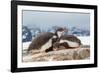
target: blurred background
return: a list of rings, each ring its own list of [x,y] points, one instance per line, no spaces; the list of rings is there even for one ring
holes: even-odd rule
[[[88,13],[81,13],[67,12],[69,13],[65,12],[52,12],[48,11],[50,12],[46,11],[33,11],[23,10],[22,15],[22,19],[23,17],[22,21],[23,25],[22,23],[22,38],[23,36],[22,40],[23,42],[27,42],[30,41],[36,37],[37,35],[38,34],[42,32],[53,32],[54,34],[55,30],[56,29],[59,27],[66,27],[68,30],[69,31],[64,33],[66,34],[73,35],[81,37],[85,37],[90,35],[90,14]]]

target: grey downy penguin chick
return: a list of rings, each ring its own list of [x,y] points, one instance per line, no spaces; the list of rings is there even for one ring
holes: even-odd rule
[[[41,51],[39,52],[47,52],[52,50],[54,42],[56,42],[58,38],[60,38],[63,33],[65,29],[66,28],[58,28],[55,33],[47,32],[40,33],[37,37],[33,39],[32,43],[30,44],[28,48],[28,52],[32,50],[36,50],[34,49],[39,50]]]
[[[59,40],[60,41],[58,41],[53,45],[54,49],[55,50],[59,49],[60,46],[62,46],[66,48],[67,49],[72,49],[80,47],[82,45],[81,40],[76,37],[77,36],[71,35],[62,35]]]

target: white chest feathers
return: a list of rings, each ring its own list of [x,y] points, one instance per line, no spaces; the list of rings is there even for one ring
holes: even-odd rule
[[[57,38],[57,36],[55,35],[51,38]]]
[[[60,43],[65,43],[65,42],[71,47],[78,47],[80,45],[76,42],[74,42],[67,40],[60,40]]]
[[[41,47],[41,51],[44,51],[52,46],[52,38],[50,39]]]
[[[58,31],[57,34],[59,38],[60,38],[63,33],[63,32]]]

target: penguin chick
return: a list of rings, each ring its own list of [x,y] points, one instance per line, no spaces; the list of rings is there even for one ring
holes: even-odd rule
[[[62,35],[60,39],[58,39],[60,40],[55,43],[54,44],[53,46],[54,50],[59,50],[59,47],[62,46],[66,48],[67,49],[74,49],[80,47],[82,45],[81,40],[76,37],[77,36],[71,35]]]

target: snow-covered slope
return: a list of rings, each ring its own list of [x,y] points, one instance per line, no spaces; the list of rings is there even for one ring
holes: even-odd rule
[[[83,45],[90,45],[90,37],[78,37],[81,41]]]
[[[23,50],[28,49],[28,47],[31,42],[24,42],[23,45]]]

